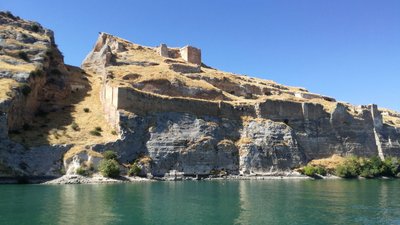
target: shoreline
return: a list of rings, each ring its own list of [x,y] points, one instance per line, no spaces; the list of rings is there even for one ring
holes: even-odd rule
[[[134,177],[123,176],[116,178],[109,178],[97,175],[90,177],[86,177],[78,175],[64,175],[62,177],[42,183],[43,184],[57,184],[55,185],[64,184],[112,184],[123,183],[146,182],[154,182],[189,181],[202,181],[225,180],[309,180],[314,178],[306,176],[298,175],[300,176],[273,176],[269,175],[259,176],[239,176],[233,175],[221,177],[204,177],[200,178],[192,177],[156,177],[152,178]]]
[[[353,180],[355,179],[360,180],[381,179],[385,180],[390,179],[395,179],[397,178],[387,177],[365,178],[361,177],[355,178],[343,178],[332,175],[316,177],[311,177],[299,174],[281,175],[230,175],[219,177],[212,176],[198,177],[193,177],[189,176],[185,177],[181,176],[173,177],[156,177],[150,178],[134,176],[131,177],[127,176],[121,176],[117,178],[109,178],[96,174],[91,177],[82,176],[80,175],[66,175],[59,177],[50,176],[14,177],[0,177],[0,184],[27,184],[54,185],[77,184],[120,184],[124,183],[147,182],[160,182],[167,181],[165,182],[178,181],[218,181],[253,180],[251,181],[258,180]]]
[[[54,184],[58,185],[65,184],[112,184],[123,183],[146,182],[178,181],[202,181],[225,180],[314,180],[314,178],[299,174],[273,175],[238,175],[216,176],[205,176],[201,177],[187,176],[179,176],[157,177],[148,178],[144,177],[132,176],[133,177],[125,176],[121,176],[117,178],[109,178],[96,174],[90,177],[78,175],[66,175],[59,177],[47,176],[33,177],[35,176],[23,177],[0,177],[0,184]],[[341,178],[332,176],[328,176],[320,179],[341,179]]]

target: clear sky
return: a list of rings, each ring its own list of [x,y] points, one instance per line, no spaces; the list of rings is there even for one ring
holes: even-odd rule
[[[200,1],[164,0],[155,1],[149,0],[132,1],[122,0],[107,1],[99,0],[69,0],[65,1],[47,0],[0,0],[0,10],[8,10],[25,19],[34,20],[55,31],[57,43],[64,55],[67,63],[78,66],[93,46],[99,32],[104,31],[142,45],[153,46],[163,43],[173,46],[193,45],[202,49],[203,60],[206,64],[222,70],[268,79],[287,85],[304,87],[311,91],[335,97],[339,100],[357,104],[375,103],[380,106],[400,110],[400,0],[337,0],[333,1],[313,0],[257,0],[240,1],[228,0],[204,0]]]

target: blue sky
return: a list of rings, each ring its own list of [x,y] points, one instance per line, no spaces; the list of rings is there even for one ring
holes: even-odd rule
[[[237,1],[229,0],[208,0],[198,1],[160,0],[132,1],[73,0],[63,1],[37,0],[33,1],[21,0],[0,0],[0,10],[8,10],[25,19],[34,20],[55,31],[57,43],[64,54],[66,63],[78,66],[91,49],[99,32],[104,31],[143,45],[153,46],[163,43],[173,46],[193,45],[202,49],[203,60],[206,64],[222,70],[273,80],[283,84],[304,87],[311,91],[335,97],[339,100],[357,104],[366,104],[373,103],[400,111],[400,0],[337,0],[333,1],[313,0],[278,0],[274,1],[262,0]]]

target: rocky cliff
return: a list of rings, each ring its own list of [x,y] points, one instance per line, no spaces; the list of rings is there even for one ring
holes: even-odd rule
[[[337,155],[378,156],[383,157],[400,156],[400,114],[389,110],[379,109],[376,105],[356,106],[337,101],[333,98],[312,93],[303,88],[283,86],[274,82],[220,71],[202,64],[200,50],[192,47],[176,48],[142,46],[106,33],[100,33],[93,49],[82,63],[82,69],[64,65],[62,57],[55,44],[52,32],[33,22],[25,21],[7,13],[0,13],[0,47],[0,73],[3,95],[0,104],[0,173],[30,175],[59,175],[63,170],[69,173],[75,173],[76,169],[89,164],[95,169],[103,151],[112,150],[118,152],[118,160],[122,165],[138,161],[142,175],[165,176],[174,173],[192,176],[220,173],[226,174],[263,175],[284,174],[313,160]]]
[[[68,82],[69,72],[63,62],[63,57],[55,43],[53,32],[44,28],[38,23],[23,20],[7,12],[0,12],[0,79],[1,85],[0,92],[0,174],[9,174],[14,175],[25,174],[36,175],[38,171],[42,175],[59,173],[60,159],[64,146],[45,146],[38,148],[28,148],[21,143],[10,140],[10,136],[19,134],[25,130],[29,130],[34,123],[35,117],[58,109],[54,103],[67,97],[71,91]]]

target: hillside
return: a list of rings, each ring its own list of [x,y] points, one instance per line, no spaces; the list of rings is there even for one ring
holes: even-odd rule
[[[164,57],[160,55],[160,47],[145,47],[105,33],[101,33],[94,50],[83,63],[83,68],[90,71],[97,71],[103,67],[102,63],[105,63],[106,67],[101,73],[105,75],[106,82],[110,81],[146,92],[157,94],[164,96],[179,97],[212,101],[224,101],[236,104],[261,102],[267,99],[282,99],[300,102],[318,102],[328,105],[336,100],[332,98],[316,94],[310,93],[304,88],[290,87],[278,84],[272,81],[253,78],[247,76],[229,73],[217,70],[209,67],[204,64],[198,65],[187,62],[181,56],[177,55],[170,57]],[[108,51],[112,55],[107,62],[101,62],[101,54],[107,54]],[[171,52],[179,48],[170,48]],[[93,66],[92,61],[97,61]]]

